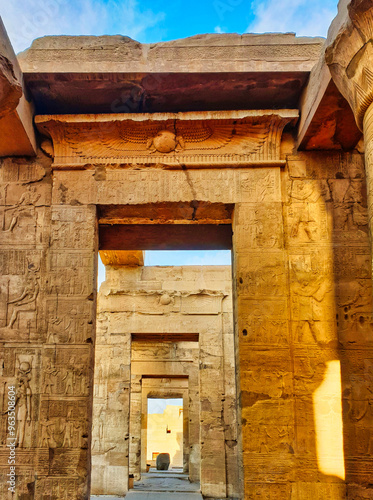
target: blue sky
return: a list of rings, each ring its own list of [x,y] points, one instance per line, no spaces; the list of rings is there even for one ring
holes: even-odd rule
[[[22,51],[29,46],[34,38],[51,34],[87,35],[118,34],[127,35],[143,43],[150,43],[181,38],[203,33],[226,32],[285,32],[292,31],[303,36],[326,36],[328,25],[337,12],[337,0],[191,0],[187,2],[180,0],[146,0],[142,1],[130,0],[14,0],[0,0],[0,13],[16,52]]]
[[[222,250],[220,251],[149,251],[145,252],[145,266],[166,266],[197,265],[231,265],[231,250]],[[98,276],[98,289],[105,278],[105,268],[99,257]]]
[[[159,413],[163,413],[164,410],[167,405],[170,405],[183,406],[183,400],[174,398],[175,399],[158,399],[148,398],[148,414]]]

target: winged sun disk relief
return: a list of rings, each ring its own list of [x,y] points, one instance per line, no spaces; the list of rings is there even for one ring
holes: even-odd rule
[[[124,127],[120,122],[99,125],[82,129],[78,126],[69,126],[64,129],[64,142],[77,156],[94,157],[119,157],[131,154],[146,154],[158,152],[164,154],[172,153],[204,152],[220,150],[232,143],[235,147],[234,153],[251,155],[259,152],[264,146],[271,132],[271,128],[268,123],[257,125],[248,123],[228,124],[218,124],[213,128],[206,123],[202,122],[185,125],[178,123],[177,134],[162,124],[156,123],[131,123],[131,126]]]

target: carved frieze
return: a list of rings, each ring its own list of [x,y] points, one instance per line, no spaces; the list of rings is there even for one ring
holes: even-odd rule
[[[233,111],[148,114],[80,115],[49,115],[36,117],[37,126],[40,132],[52,139],[54,150],[54,167],[71,167],[94,163],[134,163],[180,167],[184,165],[190,167],[224,165],[235,166],[251,164],[256,165],[265,165],[280,164],[280,144],[283,128],[289,123],[295,124],[298,117],[298,110],[261,110],[259,111]]]

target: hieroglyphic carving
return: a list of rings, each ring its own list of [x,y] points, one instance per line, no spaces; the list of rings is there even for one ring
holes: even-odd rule
[[[53,389],[54,384],[55,386],[54,378],[59,372],[59,370],[55,368],[52,361],[50,360],[49,359],[45,367],[44,365],[43,372],[43,379],[42,392],[46,394],[51,394],[54,392]]]
[[[54,172],[55,184],[54,199],[57,204],[134,204],[152,203],[168,201],[206,200],[210,202],[226,203],[245,202],[266,202],[281,201],[281,183],[280,168],[255,168],[225,169],[191,169],[187,171],[180,170],[148,169],[142,164],[142,168],[136,169],[107,168],[105,179],[99,182],[95,181],[90,170],[82,171],[67,171],[59,170]],[[77,208],[61,207],[68,212],[72,213]],[[78,187],[83,184],[84,191]],[[73,220],[66,218],[67,223]],[[145,184],[148,189],[142,189]]]
[[[76,301],[74,298],[64,297],[58,296],[58,300],[53,298],[47,299],[47,310],[48,318],[46,336],[46,342],[53,344],[84,344],[92,335],[92,322],[91,318],[92,306],[90,303]]]
[[[246,430],[249,444],[247,452],[265,453],[288,452],[292,452],[293,450],[292,446],[293,438],[293,427],[284,425],[272,426],[257,423],[249,425]]]
[[[40,157],[35,160],[22,158],[9,157],[2,159],[2,167],[0,173],[0,179],[3,187],[4,186],[10,183],[18,183],[25,184],[42,180],[46,173],[46,163]]]
[[[69,500],[73,498],[83,498],[85,493],[83,488],[79,479],[70,478],[63,478],[59,477],[55,478],[48,478],[42,477],[36,484],[35,495],[41,497],[47,492],[52,496],[61,500]]]
[[[237,218],[237,224],[235,230],[236,244],[236,248],[240,249],[271,248],[281,248],[283,244],[283,232],[282,207],[276,203],[267,203],[263,202],[252,204],[246,203],[240,205],[235,214]]]
[[[48,295],[57,295],[67,297],[77,295],[83,295],[88,296],[92,291],[92,280],[89,271],[92,267],[94,256],[92,252],[88,252],[68,250],[63,251],[59,250],[50,253],[49,270],[49,276],[47,288]],[[62,269],[64,274],[61,274]]]
[[[288,322],[286,318],[286,299],[277,297],[276,300],[267,299],[257,300],[249,298],[241,299],[240,303],[243,311],[239,319],[239,333],[244,342],[257,345],[275,345],[284,346],[290,343],[289,334]]]
[[[353,343],[358,342],[373,342],[372,300],[371,297],[371,281],[367,279],[360,279],[355,281],[342,281],[338,284],[337,293],[337,301],[338,309],[337,318],[339,329],[340,341]]]
[[[260,498],[262,500],[273,500],[284,499],[289,498],[289,495],[291,495],[291,484],[273,484],[254,483],[250,482],[247,487],[247,495],[248,500],[256,500],[256,498]]]
[[[274,252],[269,255],[265,255],[256,253],[250,253],[250,260],[240,267],[239,276],[237,286],[240,293],[244,296],[279,296],[284,295],[285,285],[285,277],[284,258],[281,252]]]
[[[259,202],[280,201],[281,197],[280,182],[280,173],[275,169],[257,169],[253,171],[240,172],[240,184],[241,202]]]
[[[363,179],[359,178],[353,178],[351,179],[332,179],[328,181],[331,191],[333,202],[333,215],[334,237],[339,241],[357,241],[368,242],[368,212],[366,204],[365,189]]]
[[[80,398],[69,398],[65,400],[51,396],[47,399],[41,401],[39,436],[39,448],[62,448],[66,449],[87,448],[87,440],[86,436],[87,428],[87,424],[85,416],[87,410],[85,401]]]

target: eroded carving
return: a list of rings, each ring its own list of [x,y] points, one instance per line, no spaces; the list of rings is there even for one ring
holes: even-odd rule
[[[31,411],[32,391],[30,385],[32,365],[26,361],[22,361],[19,365],[17,378],[16,397],[16,417],[17,423],[16,442],[19,447],[23,447],[24,445],[26,431],[31,422]]]
[[[36,203],[41,197],[40,193],[38,193],[37,188],[31,185],[28,185],[26,191],[23,192],[17,203],[8,207],[7,206],[3,208],[2,223],[2,232],[12,232],[21,217],[24,216],[33,217],[35,212],[35,207]],[[6,194],[8,186],[6,184],[5,189],[4,201],[6,198]],[[8,211],[10,218],[8,223],[6,217]]]
[[[12,310],[7,328],[13,328],[14,324],[18,318],[20,313],[27,312],[36,313],[36,301],[40,289],[38,280],[40,279],[40,268],[35,268],[34,264],[30,263],[28,266],[28,270],[25,279],[25,285],[20,295],[8,301],[8,309]]]

